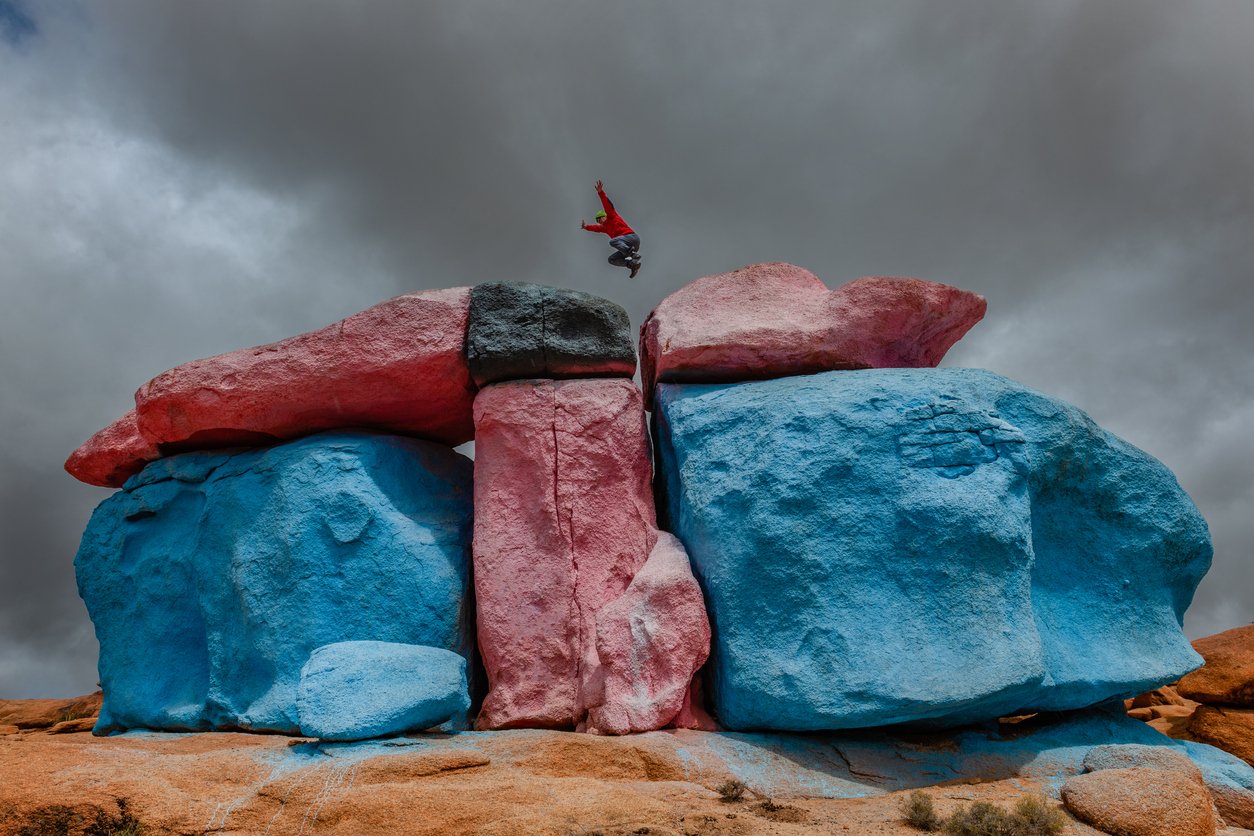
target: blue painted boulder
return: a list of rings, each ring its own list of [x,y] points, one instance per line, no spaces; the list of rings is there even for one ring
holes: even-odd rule
[[[335,432],[263,449],[178,455],[153,462],[98,507],[89,522],[75,561],[79,590],[95,626],[100,645],[99,669],[105,696],[97,734],[137,727],[176,730],[241,729],[298,733],[296,698],[301,669],[315,648],[342,641],[373,640],[444,648],[473,661],[474,648],[469,553],[472,512],[471,461],[441,444],[363,432]]]
[[[347,641],[316,648],[301,671],[297,703],[301,731],[305,735],[327,740],[358,740],[422,730],[442,725],[449,729],[467,729],[467,714],[471,705],[465,657],[451,651],[439,648],[375,641]]]
[[[1079,409],[986,371],[969,369],[885,369],[835,372],[732,385],[658,385],[655,419],[662,512],[686,547],[704,591],[715,637],[711,657],[712,697],[721,723],[732,729],[818,730],[865,727],[915,721],[957,724],[1019,712],[1078,708],[1136,694],[1175,679],[1202,663],[1181,632],[1181,618],[1212,558],[1207,526],[1169,471],[1155,459],[1099,428]]]

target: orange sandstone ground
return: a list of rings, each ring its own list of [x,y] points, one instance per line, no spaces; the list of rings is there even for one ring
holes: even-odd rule
[[[56,804],[88,810],[94,805],[115,811],[113,798],[124,797],[151,833],[204,834],[470,834],[917,834],[899,819],[900,793],[857,799],[755,798],[750,792],[741,803],[724,803],[714,789],[728,777],[716,762],[684,767],[676,751],[701,731],[614,738],[555,732],[505,733],[467,750],[444,738],[437,749],[424,737],[398,739],[398,753],[354,761],[311,754],[307,763],[292,768],[293,753],[316,748],[291,737],[245,734],[156,734],[98,738],[87,734],[28,730],[0,736],[0,833],[15,833],[33,810]],[[1010,805],[1019,796],[1039,789],[1026,781],[1005,781],[928,788],[942,815],[973,799]],[[1099,833],[1072,820],[1068,833]]]

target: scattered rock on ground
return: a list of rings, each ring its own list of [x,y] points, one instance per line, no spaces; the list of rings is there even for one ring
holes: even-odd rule
[[[1091,772],[1109,769],[1142,768],[1179,771],[1199,782],[1203,779],[1201,771],[1183,750],[1170,747],[1139,744],[1107,744],[1093,747],[1084,757],[1082,765],[1085,770]]]
[[[22,729],[50,728],[58,723],[76,719],[96,717],[100,711],[103,698],[102,692],[98,691],[88,695],[67,699],[0,700],[0,725],[10,725]]]
[[[452,728],[465,728],[471,703],[465,657],[441,648],[373,641],[346,641],[315,648],[301,672],[296,704],[302,734],[327,740],[358,740],[422,730],[449,723]]]
[[[1254,765],[1254,710],[1228,707],[1202,705],[1189,717],[1187,729],[1193,739],[1222,749]]]
[[[93,716],[66,720],[55,724],[47,729],[47,733],[52,734],[63,734],[70,733],[91,732],[97,722],[97,718]]]
[[[1108,833],[1124,836],[1215,836],[1217,824],[1210,796],[1202,782],[1182,771],[1137,767],[1103,770],[1075,776],[1062,786],[1062,799],[1068,810],[1083,821]]]
[[[1176,688],[1183,697],[1202,703],[1243,707],[1254,707],[1254,624],[1236,628],[1194,641],[1192,646],[1205,660],[1204,666],[1182,678]]]
[[[1171,686],[1164,686],[1139,695],[1131,700],[1129,708],[1153,707],[1166,705],[1185,706],[1188,702]]]

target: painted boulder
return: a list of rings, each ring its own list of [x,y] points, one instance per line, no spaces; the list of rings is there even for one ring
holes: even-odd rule
[[[620,597],[596,613],[596,641],[602,699],[588,713],[587,730],[598,733],[619,734],[653,730],[672,724],[700,725],[701,719],[690,702],[692,679],[709,655],[710,631],[701,588],[695,579],[682,544],[671,533],[659,532],[651,555]],[[683,708],[688,707],[688,716],[680,717]]]
[[[1181,618],[1212,558],[1207,527],[1192,503],[1163,464],[1094,425],[1080,410],[991,373],[972,369],[840,371],[733,385],[661,384],[655,413],[664,521],[683,541],[706,595],[715,638],[711,656],[713,702],[720,722],[731,729],[840,729],[914,721],[954,724],[1026,711],[1073,709],[1140,693],[1180,677],[1202,662],[1181,633]]]
[[[75,561],[79,590],[93,620],[100,645],[99,670],[105,698],[97,733],[133,728],[182,730],[237,729],[299,733],[296,701],[301,669],[316,648],[343,641],[368,640],[438,647],[474,659],[469,550],[472,508],[471,461],[439,444],[353,431],[316,435],[275,447],[235,452],[183,454],[155,461],[95,509]]]
[[[317,647],[301,670],[297,702],[301,733],[326,740],[359,740],[443,726],[449,729],[464,729],[471,704],[467,674],[467,660],[460,654],[440,648],[375,641],[348,641]]]
[[[128,479],[143,469],[146,464],[161,457],[155,444],[144,437],[139,430],[136,412],[132,409],[121,418],[99,431],[73,452],[65,464],[66,471],[76,478],[86,483],[103,487],[120,487]]]
[[[268,344],[190,362],[158,375],[135,394],[140,432],[167,453],[212,447],[269,443],[322,431],[356,426],[420,437],[455,445],[473,438],[472,405],[475,391],[464,354],[470,292],[466,288],[420,291],[388,300],[324,328]]]
[[[484,729],[516,727],[572,728],[582,722],[591,698],[587,686],[596,665],[596,612],[619,597],[648,558],[657,538],[648,436],[640,393],[629,379],[561,381],[543,380],[495,384],[482,390],[475,402],[476,426],[474,560],[479,645],[490,685],[477,724]]]
[[[628,314],[620,305],[600,297],[570,289],[515,282],[494,282],[477,285],[471,290],[467,345],[467,357],[472,377],[479,386],[507,380],[537,378],[632,377],[636,367],[635,351]]]
[[[905,277],[862,277],[831,290],[812,272],[787,263],[764,263],[698,279],[665,298],[647,317],[640,334],[641,366],[645,395],[651,405],[655,383],[744,381],[843,369],[936,366],[951,346],[985,315],[986,301],[977,294],[940,283]]]

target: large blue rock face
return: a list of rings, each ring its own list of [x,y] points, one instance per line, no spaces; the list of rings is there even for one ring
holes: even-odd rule
[[[819,730],[864,727],[914,721],[954,724],[1018,712],[1077,708],[1144,691],[1178,677],[1202,664],[1180,630],[1183,614],[1212,557],[1207,526],[1173,476],[1160,462],[1101,429],[1078,409],[986,371],[967,369],[887,369],[837,372],[732,385],[659,385],[655,417],[662,512],[686,546],[705,593],[715,635],[711,658],[712,696],[719,719],[731,729]]]
[[[243,729],[299,733],[296,701],[301,669],[315,648],[342,641],[371,640],[444,648],[475,660],[469,555],[472,517],[472,461],[439,444],[361,432],[338,432],[312,436],[275,447],[237,452],[182,454],[153,462],[95,509],[75,560],[79,588],[101,642],[99,667],[105,698],[96,733],[140,727],[174,730]]]

